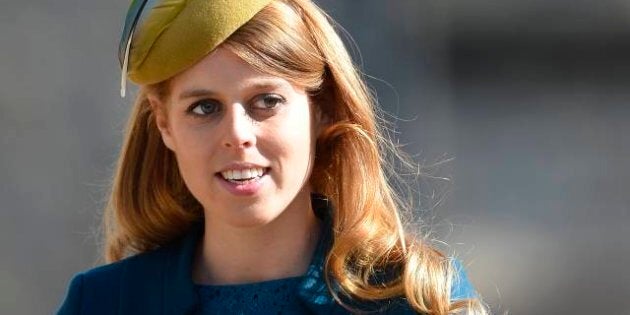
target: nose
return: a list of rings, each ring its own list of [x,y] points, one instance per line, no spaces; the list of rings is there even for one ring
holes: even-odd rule
[[[239,104],[234,104],[227,109],[224,118],[224,132],[223,146],[227,148],[236,148],[243,149],[251,147],[255,145],[256,141],[254,121],[248,114],[244,107]]]

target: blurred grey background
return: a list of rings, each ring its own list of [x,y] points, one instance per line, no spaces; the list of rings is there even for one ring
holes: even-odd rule
[[[363,71],[375,78],[369,81],[387,112],[399,117],[400,143],[407,143],[406,150],[440,176],[450,177],[451,181],[429,181],[421,187],[445,200],[434,212],[438,232],[465,263],[471,279],[495,313],[526,314],[630,314],[630,249],[629,134],[630,104],[630,2],[617,0],[586,1],[578,0],[470,0],[320,1],[321,5],[349,31],[361,50]],[[131,99],[119,99],[118,39],[128,1],[28,0],[3,2],[0,17],[0,179],[1,216],[0,225],[0,314],[48,314],[57,310],[72,274],[97,264],[99,240],[96,230]]]

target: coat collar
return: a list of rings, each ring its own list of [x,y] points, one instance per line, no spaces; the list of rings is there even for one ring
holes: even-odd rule
[[[147,282],[134,284],[139,291],[149,289],[157,294],[156,289],[162,288],[161,293],[147,298],[155,300],[151,303],[163,304],[164,314],[192,314],[199,304],[197,292],[191,278],[193,259],[196,247],[203,234],[203,224],[198,223],[191,228],[190,232],[179,241],[158,251],[165,251],[153,260],[160,265],[153,269],[136,263],[136,269],[142,268],[144,270],[128,270],[134,272],[146,273],[148,268],[158,272],[152,276],[148,275]],[[332,243],[332,235],[331,213],[332,209],[328,200],[319,195],[312,194],[312,205],[316,214],[322,221],[322,233],[311,262],[303,279],[299,285],[298,294],[305,306],[314,314],[326,314],[341,313],[334,299],[329,291],[325,280],[324,267],[326,255]]]

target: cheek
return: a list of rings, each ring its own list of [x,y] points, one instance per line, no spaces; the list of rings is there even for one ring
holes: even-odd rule
[[[214,133],[203,128],[185,127],[174,124],[173,133],[173,139],[175,143],[175,152],[179,169],[185,183],[193,195],[199,199],[205,186],[206,186],[210,175],[212,174],[211,169],[212,164],[209,159],[213,156],[212,151],[212,145],[213,141],[212,136]]]
[[[278,126],[271,132],[273,140],[273,153],[284,159],[282,167],[284,171],[296,175],[299,170],[300,173],[309,171],[309,167],[314,157],[314,143],[315,138],[310,114],[306,105],[304,109],[291,113],[284,122]]]
[[[211,141],[210,137],[213,133],[205,128],[201,128],[174,124],[173,133],[173,139],[175,143],[175,153],[183,159],[187,161],[201,158],[201,157],[209,148]]]

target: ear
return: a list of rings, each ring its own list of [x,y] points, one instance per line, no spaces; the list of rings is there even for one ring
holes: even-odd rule
[[[314,121],[315,127],[315,134],[316,138],[320,138],[319,137],[324,130],[331,124],[330,119],[322,110],[319,106],[313,106]]]
[[[174,141],[170,127],[168,119],[168,114],[165,108],[166,104],[162,104],[164,103],[154,95],[148,94],[147,98],[154,116],[156,125],[161,135],[162,140],[166,147],[173,151],[174,151]]]

